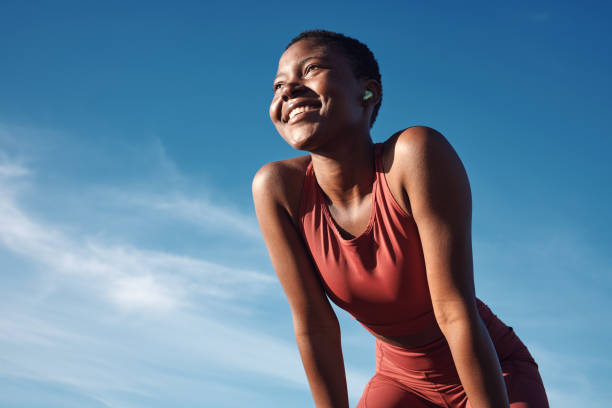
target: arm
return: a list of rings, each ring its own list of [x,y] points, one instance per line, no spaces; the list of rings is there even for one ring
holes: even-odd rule
[[[259,170],[253,181],[253,195],[257,217],[274,269],[285,292],[291,308],[295,337],[316,407],[321,408],[348,408],[348,394],[340,338],[340,328],[335,314],[316,275],[311,261],[292,221],[288,208],[298,208],[290,203],[297,194],[286,186],[301,186],[300,180],[286,180],[291,178],[291,172],[278,163],[270,163]],[[299,191],[296,198],[299,202]]]
[[[409,197],[413,216],[418,227],[423,248],[430,293],[437,322],[449,345],[462,384],[473,408],[496,407],[508,407],[509,403],[497,355],[487,330],[480,318],[476,305],[474,284],[471,239],[471,193],[466,172],[458,156],[444,137],[434,130],[422,126],[405,130],[398,138],[396,145],[396,155],[401,155],[403,183]]]

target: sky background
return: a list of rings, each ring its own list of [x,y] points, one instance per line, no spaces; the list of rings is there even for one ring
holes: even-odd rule
[[[470,179],[473,196],[473,240],[477,294],[523,339],[538,362],[552,407],[606,407],[612,399],[610,346],[612,338],[609,310],[612,305],[611,129],[612,7],[606,2],[339,2],[266,2],[0,1],[0,407],[311,407],[312,402],[293,336],[289,306],[272,269],[254,217],[250,186],[255,171],[267,162],[299,155],[278,136],[267,115],[278,58],[287,42],[303,29],[322,28],[342,32],[369,44],[381,66],[385,100],[371,135],[380,142],[396,131],[412,125],[430,125],[444,134],[462,158]],[[374,338],[338,308],[351,403],[354,407],[375,366]]]

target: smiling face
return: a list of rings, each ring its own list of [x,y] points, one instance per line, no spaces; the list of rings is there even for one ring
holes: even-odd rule
[[[356,129],[369,129],[369,111],[363,100],[365,82],[355,77],[349,60],[333,46],[322,45],[314,40],[306,39],[297,42],[287,49],[279,61],[278,73],[274,82],[274,95],[270,108],[270,116],[280,135],[295,149],[311,151],[330,141],[332,136],[339,137]]]

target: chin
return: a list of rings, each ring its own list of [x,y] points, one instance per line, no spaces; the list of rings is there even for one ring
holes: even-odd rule
[[[294,129],[281,135],[286,142],[292,147],[297,150],[306,151],[311,151],[317,147],[321,138],[321,133],[320,129],[307,126]]]
[[[304,151],[310,151],[315,145],[312,139],[308,138],[293,138],[289,140],[285,139],[288,144],[293,148],[297,150]]]

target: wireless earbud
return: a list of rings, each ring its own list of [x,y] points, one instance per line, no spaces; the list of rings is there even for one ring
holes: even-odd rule
[[[364,95],[363,100],[367,100],[371,98],[372,96],[373,98],[373,94],[372,91],[368,90],[365,90],[365,91]]]

